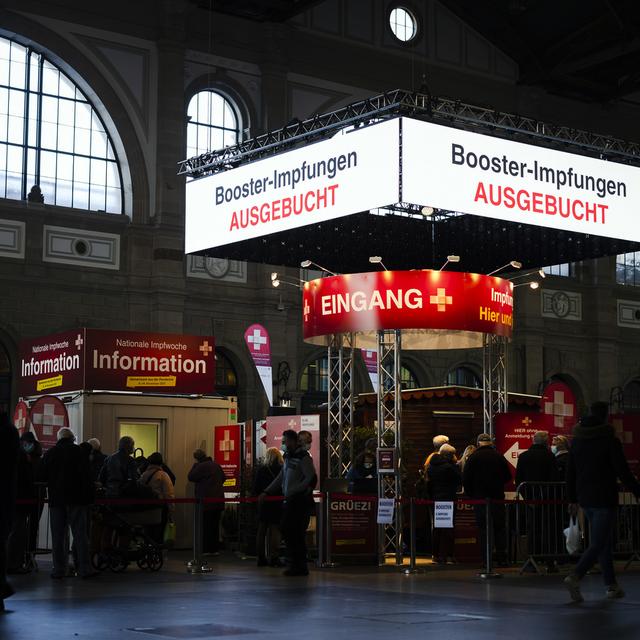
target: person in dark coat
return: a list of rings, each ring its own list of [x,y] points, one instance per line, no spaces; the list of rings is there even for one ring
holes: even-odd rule
[[[559,544],[563,520],[559,518],[560,514],[556,504],[544,504],[544,501],[564,501],[563,487],[557,486],[558,472],[555,458],[549,448],[549,434],[545,430],[534,433],[532,446],[518,457],[516,472],[516,488],[525,500],[535,501],[535,504],[528,504],[521,513],[524,517],[530,557],[546,560],[549,572],[555,571],[555,556],[564,555],[564,551]]]
[[[34,488],[33,498],[36,502],[31,507],[29,515],[29,525],[27,550],[33,558],[36,552],[38,537],[40,519],[44,508],[44,485],[38,481],[42,460],[43,452],[41,443],[37,440],[33,432],[28,431],[23,433],[20,438],[21,446],[31,466],[31,472],[34,479]]]
[[[195,461],[188,475],[188,480],[194,483],[196,499],[212,498],[223,499],[225,477],[221,466],[210,457],[201,449],[197,449],[193,455]],[[205,503],[203,507],[203,553],[217,555],[220,547],[220,521],[221,515],[224,510],[224,502],[214,503]]]
[[[636,498],[640,498],[640,484],[631,472],[625,458],[622,445],[608,421],[608,403],[598,402],[592,405],[591,415],[583,418],[574,430],[569,456],[567,474],[567,490],[572,514],[577,514],[578,505],[582,508],[590,527],[589,547],[585,551],[572,572],[564,581],[573,601],[579,602],[583,600],[580,590],[580,582],[597,561],[600,565],[608,599],[622,598],[625,594],[618,585],[613,564],[613,536],[619,502],[618,479]]]
[[[376,456],[375,451],[366,450],[356,458],[346,477],[349,482],[349,491],[354,494],[358,495],[369,494],[377,494],[377,473]]]
[[[75,443],[75,435],[69,428],[63,428],[58,431],[56,445],[47,451],[43,458],[41,470],[43,480],[47,483],[52,541],[53,570],[50,576],[55,579],[61,579],[67,576],[69,571],[69,539],[68,532],[70,528],[74,540],[77,562],[76,570],[81,577],[88,578],[96,575],[92,568],[89,555],[88,522],[89,505],[94,501],[94,484],[91,478],[88,455]]]
[[[555,461],[558,472],[557,475],[559,481],[566,482],[568,462],[569,458],[569,442],[567,437],[560,435],[553,437],[552,442],[551,450],[555,457]]]
[[[282,518],[282,501],[264,501],[258,504],[258,526],[256,542],[257,556],[257,563],[258,567],[267,566],[277,567],[282,566],[279,556],[279,551],[281,540],[280,522]],[[274,447],[267,450],[264,462],[257,470],[253,486],[253,496],[260,496],[279,474],[283,465],[283,458],[282,453]]]
[[[107,458],[102,467],[99,477],[100,483],[105,487],[106,497],[111,498],[128,497],[124,494],[130,494],[131,487],[135,485],[139,478],[139,471],[135,460],[132,456],[135,449],[135,442],[133,438],[129,436],[124,436],[120,438],[118,445],[118,451]]]
[[[430,498],[434,501],[450,502],[454,503],[453,508],[455,528],[455,514],[457,495],[462,483],[462,478],[460,470],[455,460],[456,451],[454,447],[444,443],[440,449],[437,455],[432,456],[427,470],[428,486]],[[433,552],[435,563],[442,564],[448,561],[452,563],[454,559],[454,549],[455,543],[454,528],[433,528]]]
[[[13,595],[14,591],[6,578],[6,544],[11,528],[16,496],[16,479],[19,449],[19,435],[6,413],[0,413],[0,613],[5,611],[4,600]]]
[[[100,473],[107,459],[107,455],[102,452],[100,441],[96,438],[90,438],[87,442],[92,448],[90,455],[90,464],[91,476],[94,482],[99,481]]]
[[[478,448],[469,458],[464,468],[463,481],[465,492],[470,498],[476,499],[505,500],[504,487],[512,478],[509,464],[503,455],[494,448],[492,437],[488,434],[480,434],[477,440]],[[504,504],[491,503],[491,517],[493,537],[493,544],[495,548],[496,558],[499,564],[506,564],[507,558],[506,553],[507,539]],[[483,557],[486,552],[487,544],[486,532],[487,528],[487,509],[485,505],[479,504],[474,507]]]

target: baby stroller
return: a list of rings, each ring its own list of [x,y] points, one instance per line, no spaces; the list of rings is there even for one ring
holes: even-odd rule
[[[125,510],[121,507],[117,509],[109,505],[96,506],[92,521],[93,530],[92,541],[93,550],[91,559],[93,567],[99,571],[110,570],[117,573],[124,572],[131,563],[135,562],[141,570],[155,572],[160,570],[164,564],[163,547],[151,534],[152,529],[158,529],[162,522],[162,508],[154,508],[141,511]]]

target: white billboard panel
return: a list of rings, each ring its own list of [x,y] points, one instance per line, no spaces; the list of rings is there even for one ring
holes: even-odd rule
[[[640,241],[640,168],[478,134],[411,119],[402,118],[402,201],[503,220],[633,241]]]
[[[218,174],[186,182],[186,211],[185,252],[190,253],[288,230],[396,203],[398,199],[399,177],[399,118],[359,129],[339,133],[330,139]]]

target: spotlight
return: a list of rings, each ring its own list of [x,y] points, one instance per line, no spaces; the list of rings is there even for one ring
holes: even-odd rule
[[[460,261],[460,256],[458,255],[448,255],[446,261],[443,265],[439,270],[440,271],[444,270],[449,263],[459,263]]]
[[[509,267],[511,267],[515,269],[521,269],[522,267],[522,263],[518,261],[514,260],[513,260],[508,263],[494,270],[487,274],[488,276],[493,275],[498,272]]]
[[[272,272],[271,275],[271,280],[272,282],[278,279],[278,273],[276,272]]]
[[[434,212],[434,211],[433,207],[427,206],[423,206],[421,209],[421,214],[426,217],[432,216]]]
[[[272,281],[272,285],[275,289],[276,288],[280,286],[280,281],[277,279],[273,279]]]
[[[316,267],[320,270],[333,276],[337,275],[336,273],[323,267],[317,263],[313,261],[306,259],[302,261],[301,260],[300,266],[305,269],[310,267],[312,265]]]

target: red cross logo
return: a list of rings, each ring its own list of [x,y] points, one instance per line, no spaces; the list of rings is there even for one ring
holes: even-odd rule
[[[220,445],[219,450],[223,453],[224,461],[229,461],[230,459],[231,452],[235,451],[235,441],[231,439],[230,435],[230,431],[226,430],[224,432],[224,439],[220,441]]]
[[[201,351],[202,352],[204,357],[206,357],[212,352],[213,348],[209,344],[207,340],[205,340],[199,347],[199,351]]]
[[[552,402],[545,402],[544,411],[547,415],[552,415],[554,419],[554,427],[559,428],[563,428],[565,423],[565,417],[574,417],[574,405],[565,403],[565,396],[564,391],[554,391],[553,400]]]
[[[303,313],[304,321],[307,322],[311,311],[307,298],[304,301]]]
[[[248,336],[247,341],[251,344],[254,351],[261,351],[261,346],[267,343],[267,337],[263,336],[259,329],[254,329],[253,334]]]
[[[76,339],[75,341],[75,345],[77,348],[77,350],[81,350],[83,343],[84,342],[82,337],[81,334],[78,334]]]
[[[529,417],[525,417],[522,421],[522,425],[526,427],[529,427],[532,423],[533,422]]]
[[[437,312],[445,312],[447,305],[452,304],[453,300],[452,296],[446,295],[446,288],[437,288],[437,294],[430,296],[430,303],[436,305],[437,305]]]

